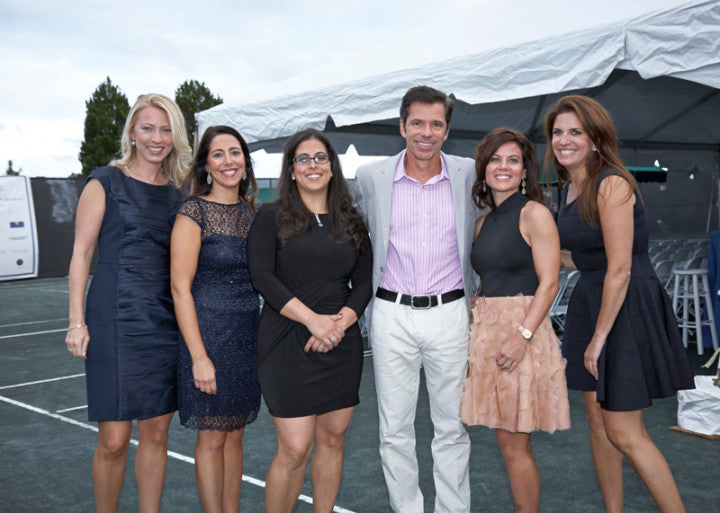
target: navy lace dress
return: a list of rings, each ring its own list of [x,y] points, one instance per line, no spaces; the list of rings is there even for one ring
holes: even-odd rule
[[[89,177],[99,181],[105,191],[106,205],[98,241],[98,262],[87,297],[86,319],[90,336],[86,364],[89,421],[123,421],[154,417],[177,410],[176,371],[178,331],[170,292],[169,261],[170,220],[183,198],[180,192],[171,185],[160,186],[147,184],[127,176],[118,167],[109,166],[95,169]]]
[[[184,339],[180,336],[180,354],[178,364],[178,408],[182,425],[193,429],[211,429],[228,431],[240,428],[256,419],[260,404],[260,388],[257,380],[256,361],[257,334],[259,318],[259,299],[250,282],[246,254],[246,237],[255,215],[247,202],[225,205],[194,197],[184,203],[178,213],[195,221],[202,229],[200,251],[197,268],[191,290],[195,304],[200,331],[207,354],[215,366],[217,389],[216,395],[206,394],[195,387],[192,369],[192,361]]]

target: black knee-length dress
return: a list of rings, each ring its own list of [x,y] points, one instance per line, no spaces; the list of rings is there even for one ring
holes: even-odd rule
[[[652,404],[652,399],[672,396],[677,390],[694,388],[693,378],[670,301],[655,273],[648,254],[649,237],[641,198],[636,197],[633,211],[634,229],[631,275],[626,295],[598,361],[599,379],[595,379],[584,367],[584,353],[593,335],[599,314],[607,261],[601,227],[592,228],[583,221],[579,214],[576,200],[566,205],[567,187],[562,191],[558,215],[558,226],[562,248],[571,251],[573,262],[582,273],[569,302],[562,349],[567,362],[567,384],[569,389],[597,392],[597,399],[605,410],[628,411],[645,408]],[[598,183],[611,174],[620,175],[617,171],[605,169],[598,178]]]
[[[319,214],[321,224],[316,223],[306,232],[282,245],[277,242],[278,229],[277,210],[273,204],[265,204],[260,207],[248,236],[248,263],[253,284],[265,300],[260,321],[258,340],[258,376],[263,397],[271,414],[276,417],[297,417],[323,413],[357,405],[363,358],[362,338],[357,322],[349,327],[339,345],[328,353],[304,352],[304,348],[311,334],[304,325],[282,316],[279,312],[291,298],[296,297],[317,314],[336,314],[345,305],[361,316],[371,297],[372,252],[368,238],[362,252],[358,254],[351,239],[332,236],[331,215]]]

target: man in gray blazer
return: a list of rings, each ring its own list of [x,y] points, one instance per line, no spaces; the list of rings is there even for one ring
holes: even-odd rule
[[[478,213],[471,199],[471,188],[475,178],[474,160],[441,153],[442,144],[448,136],[454,101],[443,93],[424,85],[407,90],[400,108],[400,132],[406,141],[406,149],[398,155],[379,162],[362,166],[357,170],[358,202],[366,217],[373,245],[373,286],[376,291],[370,314],[370,330],[380,423],[380,453],[392,509],[397,513],[420,513],[424,511],[423,496],[419,488],[414,426],[420,377],[420,367],[424,368],[434,432],[432,444],[434,482],[436,490],[435,513],[471,511],[468,473],[470,441],[459,417],[460,398],[467,365],[469,334],[468,300],[475,292],[476,285],[469,258],[475,221]]]

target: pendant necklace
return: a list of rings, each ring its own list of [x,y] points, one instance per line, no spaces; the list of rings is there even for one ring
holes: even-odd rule
[[[323,224],[319,216],[319,213],[314,213],[314,215],[316,219],[316,221],[319,227],[323,227]]]

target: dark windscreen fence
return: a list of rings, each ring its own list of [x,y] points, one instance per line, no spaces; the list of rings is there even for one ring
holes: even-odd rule
[[[639,181],[639,186],[646,211],[651,239],[688,239],[707,238],[709,231],[720,230],[718,218],[718,173],[708,168],[713,166],[684,168],[670,167],[665,177],[651,166],[645,166],[649,170],[633,172]],[[38,233],[39,259],[38,277],[55,277],[67,275],[73,246],[75,215],[78,200],[85,182],[85,178],[31,178],[32,189]],[[275,198],[277,180],[259,179],[259,203]],[[354,180],[348,180],[350,189],[354,191]],[[665,182],[648,180],[666,178]]]

